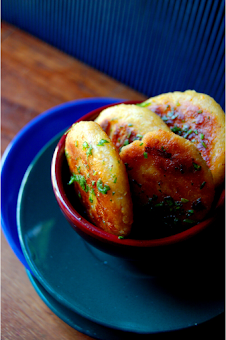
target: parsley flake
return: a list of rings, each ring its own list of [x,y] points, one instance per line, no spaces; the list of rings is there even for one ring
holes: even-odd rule
[[[184,203],[188,203],[190,201],[188,199],[182,198],[181,197],[181,202]]]
[[[203,147],[206,148],[207,148],[207,146],[203,141],[202,143]]]
[[[203,189],[204,185],[205,187],[206,182],[205,181],[201,184],[200,189]]]
[[[107,193],[110,189],[110,188],[107,184],[103,184],[102,180],[100,179],[98,179],[97,184],[97,188],[101,193],[106,194],[107,194]]]
[[[146,107],[150,105],[150,103],[142,102],[144,103],[138,103],[135,105],[142,107]]]
[[[193,162],[193,165],[194,169],[198,171],[201,170],[201,166]]]
[[[103,145],[110,142],[104,139],[101,139],[97,145],[98,146],[105,146]]]
[[[88,188],[89,189],[87,185],[85,177],[83,175],[73,174],[71,177],[69,182],[68,185],[70,185],[74,182],[78,182],[82,189],[86,192],[88,192]]]
[[[83,150],[89,147],[89,144],[85,141],[84,140],[83,146]]]

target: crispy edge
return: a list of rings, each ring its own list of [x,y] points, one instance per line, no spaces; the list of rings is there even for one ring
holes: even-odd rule
[[[112,141],[119,151],[125,146],[137,139],[141,140],[142,138],[147,132],[159,129],[170,131],[170,129],[163,121],[158,115],[146,108],[141,107],[134,104],[120,104],[108,108],[102,111],[96,119],[95,121],[99,124],[108,135]]]
[[[112,234],[126,236],[130,233],[133,217],[132,201],[130,193],[128,178],[124,164],[122,163],[114,146],[106,134],[97,123],[91,121],[89,122],[80,122],[71,127],[67,135],[65,145],[65,150],[70,170],[72,174],[77,173],[77,168],[79,164],[79,175],[84,176],[87,187],[92,188],[92,204],[90,201],[89,192],[84,191],[78,183],[74,183],[76,192],[81,194],[81,200],[87,211],[93,223]],[[102,181],[106,185],[110,184],[112,191],[104,196],[97,188],[97,182],[100,177]],[[118,184],[115,179],[109,171],[109,164],[115,164]],[[102,146],[97,146],[98,142],[102,139],[109,141]],[[96,156],[95,160],[91,152],[87,157],[87,150],[92,146],[90,149]],[[83,145],[88,139],[88,147],[84,149]],[[105,155],[108,160],[104,164]],[[95,185],[91,184],[95,181]],[[93,169],[93,162],[95,166]]]

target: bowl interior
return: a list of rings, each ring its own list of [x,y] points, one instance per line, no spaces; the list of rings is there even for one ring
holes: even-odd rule
[[[120,239],[116,236],[108,233],[97,227],[89,221],[85,211],[75,194],[73,187],[68,185],[70,178],[70,173],[64,151],[66,134],[61,138],[55,151],[52,163],[52,179],[55,195],[60,206],[65,216],[73,227],[78,231],[103,241],[104,242],[108,242],[136,247],[152,247],[168,245],[180,242],[188,239],[199,233],[211,225],[214,220],[218,210],[222,207],[224,203],[225,193],[224,188],[219,189],[216,193],[212,211],[206,219],[198,224],[187,229],[180,231],[176,230],[168,232],[163,229],[161,233],[152,232],[147,234],[147,221],[146,216],[142,218],[142,213],[135,213],[134,223],[132,229],[133,230],[128,238]],[[103,107],[90,112],[77,121],[86,120],[94,120],[105,107]],[[151,221],[156,225],[158,225],[158,221]],[[134,104],[138,102],[126,102]]]

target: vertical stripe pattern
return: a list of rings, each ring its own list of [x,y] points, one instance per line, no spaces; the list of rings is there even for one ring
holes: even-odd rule
[[[224,89],[225,85],[225,36],[225,0],[1,0],[2,19],[24,30],[76,58],[101,71],[149,97],[170,91],[191,89],[211,95],[225,109],[225,103]]]

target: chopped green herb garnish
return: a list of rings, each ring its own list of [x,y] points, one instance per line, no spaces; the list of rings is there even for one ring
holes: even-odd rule
[[[140,146],[144,145],[143,144],[143,142],[138,145]]]
[[[127,139],[129,139],[131,135],[132,132],[130,131],[127,136]]]
[[[95,192],[93,188],[91,188],[89,198],[89,200],[92,204],[93,202],[93,196],[96,196]]]
[[[164,202],[160,202],[160,203],[155,204],[155,207],[162,207],[164,204]]]
[[[202,143],[203,147],[206,148],[208,147],[206,145],[203,141]]]
[[[88,158],[91,154],[92,156],[92,148],[93,150],[92,146],[89,146],[89,147],[86,153],[87,157]]]
[[[148,159],[146,158],[148,158],[148,153],[146,152],[143,153],[144,158]]]
[[[198,110],[197,113],[200,114],[204,111],[201,110]]]
[[[175,120],[174,119],[179,115],[174,112],[174,111],[170,111],[169,113],[168,111],[168,115],[169,119]]]
[[[125,146],[129,144],[129,140],[127,139],[126,139],[123,144],[123,146]]]
[[[117,182],[117,178],[115,174],[113,177],[114,179],[113,183],[116,183]]]
[[[203,140],[204,138],[204,134],[202,132],[200,135],[200,139]]]
[[[181,198],[181,202],[184,203],[190,202],[189,201],[189,200],[184,198]]]
[[[163,121],[168,121],[168,117],[167,116],[163,116],[161,117]]]
[[[191,224],[194,224],[196,222],[194,220],[188,219],[184,219],[183,222]]]
[[[175,133],[181,132],[181,128],[176,125],[175,126],[171,128],[171,131]]]
[[[203,189],[204,185],[205,187],[206,182],[205,181],[201,184],[200,189]]]
[[[187,138],[189,134],[190,135],[193,131],[191,128],[189,131],[188,130],[184,136],[184,138]]]
[[[107,193],[110,189],[110,188],[107,184],[103,184],[103,183],[101,179],[98,179],[97,183],[97,187],[100,192],[104,194],[108,194]]]
[[[173,206],[174,205],[174,201],[172,197],[170,196],[166,196],[168,197],[164,197],[165,204],[166,202],[168,206]]]
[[[144,137],[140,134],[137,134],[136,137],[136,139],[142,139]]]
[[[196,171],[197,169],[197,171],[201,170],[201,166],[193,162],[193,165]]]
[[[70,179],[70,180],[68,184],[70,185],[74,182],[78,182],[82,189],[86,192],[88,192],[88,188],[85,177],[83,175],[73,174]]]
[[[89,147],[89,144],[85,141],[83,144],[83,150]]]
[[[184,124],[183,129],[184,132],[187,132],[189,129],[189,125],[188,124]]]
[[[80,172],[80,166],[77,166],[77,170],[79,174]]]
[[[170,106],[171,105],[167,104],[165,110],[167,110]]]
[[[124,239],[124,237],[122,236],[118,236],[118,239]]]
[[[138,103],[136,104],[137,106],[146,107],[150,105],[150,103],[142,102],[144,103]]]
[[[198,135],[198,131],[196,130],[194,130],[194,132],[197,136]]]
[[[101,139],[97,145],[98,146],[102,146],[107,143],[108,143],[110,142],[104,139]]]

